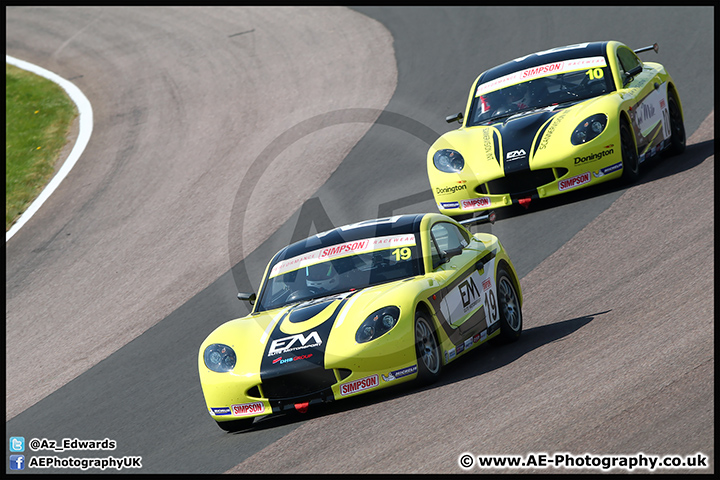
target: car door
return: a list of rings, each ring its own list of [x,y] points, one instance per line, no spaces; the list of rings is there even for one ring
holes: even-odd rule
[[[498,311],[495,293],[495,257],[493,253],[477,247],[478,242],[473,242],[466,231],[449,222],[438,222],[431,227],[431,249],[434,260],[433,264],[435,271],[447,273],[439,302],[440,323],[456,348],[456,353],[461,353],[465,341],[472,341],[473,336],[491,328],[498,319]],[[442,252],[451,252],[460,248],[463,252],[442,263]]]
[[[629,110],[641,163],[645,158],[647,153],[651,153],[653,148],[661,144],[664,140],[669,139],[671,135],[667,97],[667,82],[661,82],[653,69],[645,66],[631,49],[625,46],[619,46],[617,50],[618,69],[625,89],[635,100]],[[642,66],[642,72],[631,75],[632,70]]]

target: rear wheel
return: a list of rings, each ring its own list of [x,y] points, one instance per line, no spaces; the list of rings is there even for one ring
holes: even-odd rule
[[[635,183],[639,177],[639,159],[636,148],[632,131],[626,120],[621,120],[620,130],[622,161],[623,167],[622,180],[627,184]]]
[[[442,363],[440,354],[440,350],[436,334],[431,322],[422,312],[418,311],[415,317],[415,344],[418,367],[418,380],[423,384],[431,383],[438,379],[442,369]]]
[[[247,429],[252,425],[254,418],[246,418],[229,421],[219,422],[221,421],[216,421],[219,427],[224,430],[228,432],[235,432]]]
[[[668,105],[670,120],[670,126],[671,132],[669,153],[672,155],[677,155],[684,152],[686,144],[686,136],[681,112],[677,98],[675,93],[671,91],[668,95]]]
[[[497,295],[499,310],[499,314],[500,333],[497,338],[499,343],[509,343],[518,340],[522,332],[523,322],[521,308],[519,298],[515,286],[506,270],[502,268],[498,270],[497,279]]]

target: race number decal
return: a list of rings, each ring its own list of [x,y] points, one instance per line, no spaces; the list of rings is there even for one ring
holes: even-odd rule
[[[586,74],[589,78],[589,80],[597,79],[601,79],[604,77],[604,73],[602,69],[603,68],[594,68],[587,71]]]
[[[667,83],[663,83],[660,88],[654,90],[633,108],[634,112],[634,120],[641,135],[648,136],[656,128],[659,123],[662,123],[662,132],[664,139],[668,139],[671,135],[667,97]]]
[[[494,267],[495,259],[493,258],[485,264],[481,275],[476,269],[451,289],[441,303],[441,311],[452,327],[457,328],[483,309],[488,327],[496,322],[499,316],[495,291]],[[479,322],[482,316],[474,320]]]
[[[395,249],[392,253],[393,256],[394,254],[396,258],[396,262],[400,262],[402,260],[407,260],[411,258],[411,252],[410,248],[404,247],[405,248],[401,248]]]
[[[499,310],[496,295],[496,287],[494,274],[495,270],[494,266],[495,262],[494,258],[485,265],[485,270],[486,274],[482,284],[484,300],[484,305],[486,317],[487,327],[489,327],[499,320]]]

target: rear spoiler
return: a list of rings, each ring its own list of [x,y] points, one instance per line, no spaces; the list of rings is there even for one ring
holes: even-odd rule
[[[657,43],[654,43],[653,45],[641,48],[634,50],[634,53],[638,54],[646,51],[653,50],[657,53],[658,53],[658,51],[659,47]]]
[[[466,226],[483,223],[489,223],[494,224],[496,217],[495,211],[491,211],[483,214],[469,219],[463,220],[459,222],[461,225]]]

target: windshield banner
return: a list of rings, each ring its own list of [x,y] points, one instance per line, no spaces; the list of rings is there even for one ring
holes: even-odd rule
[[[416,244],[414,234],[405,234],[400,235],[372,238],[368,238],[329,246],[288,259],[279,262],[273,266],[269,278],[272,278],[278,275],[337,258],[380,250],[399,247],[412,246]]]
[[[596,68],[601,68],[606,66],[605,58],[601,56],[591,57],[574,59],[550,63],[515,72],[479,85],[475,95],[477,97],[505,87],[538,78],[585,69]]]

